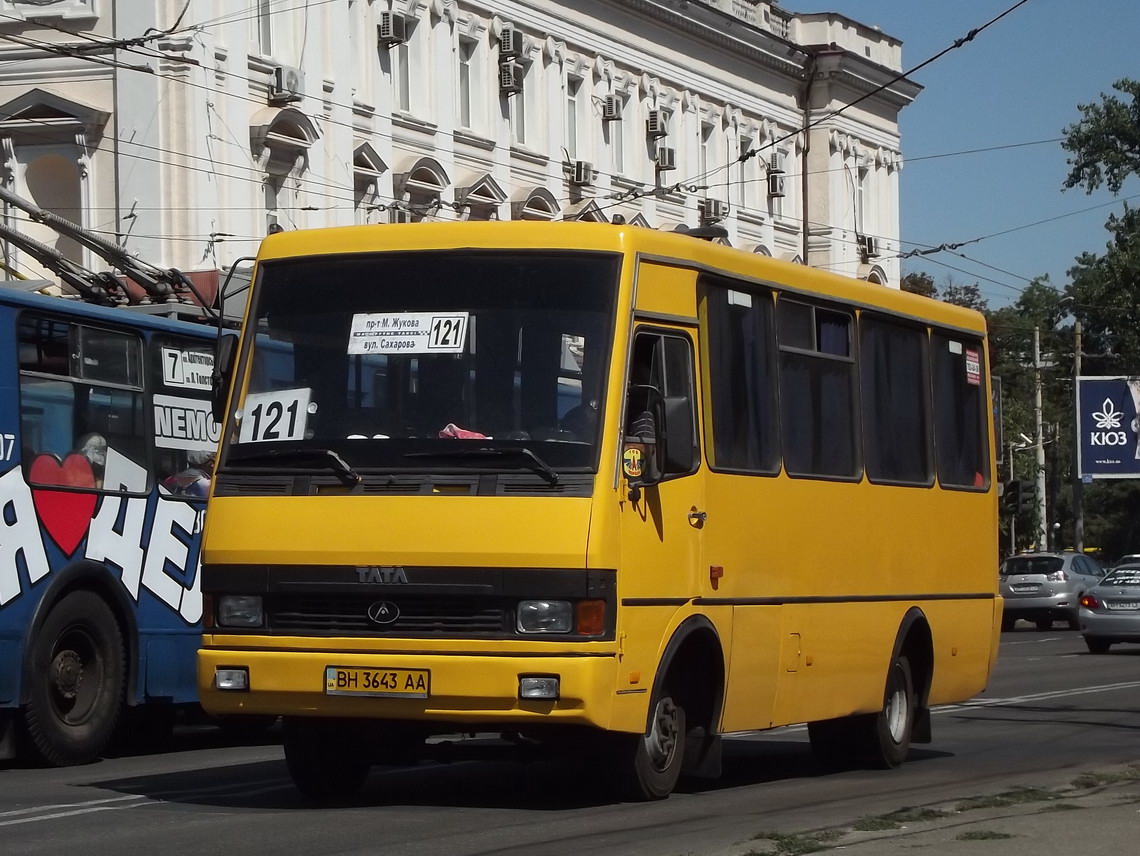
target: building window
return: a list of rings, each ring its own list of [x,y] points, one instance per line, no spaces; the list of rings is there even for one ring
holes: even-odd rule
[[[411,106],[411,48],[410,41],[404,41],[396,46],[395,53],[395,60],[393,72],[394,76],[395,100],[397,109],[404,112],[410,112]]]
[[[526,81],[530,68],[528,64],[518,63],[516,72],[521,82],[521,90],[507,97],[512,141],[516,145],[527,145],[527,137],[528,87]]]
[[[610,151],[612,172],[616,175],[624,175],[626,171],[625,156],[625,137],[627,124],[634,120],[627,118],[625,114],[629,106],[627,100],[623,98],[621,102],[621,118],[603,123],[603,132]]]
[[[580,111],[581,110],[580,97],[582,93],[582,78],[568,77],[566,82],[565,143],[570,159],[576,159],[580,156],[578,143]]]
[[[473,66],[472,62],[476,46],[475,42],[460,39],[458,53],[458,94],[460,126],[466,128],[472,128],[473,102]]]
[[[258,47],[261,56],[273,56],[272,26],[272,8],[276,0],[258,0],[257,7]]]
[[[787,174],[788,150],[782,148],[776,150],[769,158],[769,210],[772,215],[781,217],[785,214],[786,208],[784,200],[790,185]],[[773,182],[773,176],[778,178]],[[778,190],[774,194],[773,190]]]
[[[711,123],[701,122],[699,154],[698,173],[702,178],[707,176],[713,165],[715,154],[711,151],[714,143],[715,125]]]
[[[856,168],[854,209],[856,221],[854,225],[856,233],[863,234],[867,232],[866,213],[866,187],[869,170],[865,164],[857,163]]]
[[[738,138],[738,159],[739,165],[738,178],[736,189],[736,203],[739,208],[744,208],[750,205],[754,197],[757,172],[757,156],[753,156],[745,160],[739,160],[750,151],[750,140],[746,135]]]

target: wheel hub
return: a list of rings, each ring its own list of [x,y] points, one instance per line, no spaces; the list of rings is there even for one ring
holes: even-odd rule
[[[652,725],[646,739],[648,754],[656,768],[663,769],[668,765],[675,751],[678,737],[677,709],[671,698],[660,699],[655,710]]]
[[[73,700],[78,694],[83,681],[84,664],[80,656],[74,650],[65,650],[58,653],[52,662],[52,680],[57,690],[64,699]]]

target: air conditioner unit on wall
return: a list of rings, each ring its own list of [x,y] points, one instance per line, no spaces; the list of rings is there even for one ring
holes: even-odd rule
[[[605,122],[621,120],[622,106],[622,101],[617,95],[606,95],[603,102],[602,109],[602,120]]]
[[[866,235],[860,237],[860,246],[862,254],[868,258],[877,258],[879,255],[879,249],[877,240],[874,236]]]
[[[655,162],[656,169],[659,171],[666,171],[676,169],[676,150],[671,147],[658,147],[656,151]]]
[[[583,160],[576,160],[571,163],[570,178],[570,184],[578,186],[587,186],[593,183],[593,168],[591,163]]]
[[[297,102],[303,100],[304,94],[304,76],[302,71],[293,66],[275,66],[272,71],[272,78],[270,82],[268,99],[270,104],[276,106]]]
[[[703,225],[709,225],[723,220],[729,215],[729,204],[724,200],[712,198],[703,198],[698,201],[698,215]]]
[[[779,153],[774,153],[769,157],[768,170],[769,173],[784,174],[785,170],[783,168],[783,158]]]
[[[647,135],[650,139],[657,139],[666,136],[668,133],[666,113],[661,110],[650,110],[647,115],[646,127]]]
[[[768,196],[777,198],[785,196],[784,181],[785,177],[782,172],[769,172],[767,179],[767,188]]]
[[[523,86],[523,70],[521,65],[511,60],[499,62],[499,81],[500,91],[509,96],[522,92]]]
[[[522,33],[513,27],[503,27],[499,37],[499,53],[500,59],[516,57],[520,56],[522,51]]]
[[[407,36],[406,19],[395,12],[386,10],[380,12],[380,20],[377,26],[377,38],[379,47],[389,47],[406,42]]]
[[[389,223],[395,224],[412,222],[411,216],[411,212],[403,208],[394,207],[389,209]]]

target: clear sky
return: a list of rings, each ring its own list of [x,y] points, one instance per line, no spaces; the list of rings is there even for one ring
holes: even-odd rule
[[[927,271],[941,287],[949,275],[958,284],[978,282],[993,309],[1012,301],[1031,278],[1046,274],[1059,289],[1068,282],[1067,272],[1081,252],[1103,253],[1108,236],[1103,226],[1110,212],[1121,210],[1124,197],[1140,207],[1140,179],[1128,180],[1116,200],[1103,189],[1089,196],[1080,188],[1061,190],[1068,171],[1066,153],[1057,141],[969,154],[955,152],[1060,139],[1064,127],[1080,119],[1077,104],[1095,102],[1121,77],[1140,78],[1140,0],[1030,0],[964,45],[911,76],[925,90],[902,112],[901,233],[904,251],[993,235],[953,253],[903,259],[903,272]],[[786,0],[780,5],[793,12],[837,12],[903,40],[903,70],[915,67],[1014,5],[1016,0]]]

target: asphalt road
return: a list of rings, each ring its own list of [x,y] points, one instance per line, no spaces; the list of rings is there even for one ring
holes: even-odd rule
[[[243,854],[395,854],[443,856],[486,854],[635,854],[712,856],[768,830],[796,830],[843,823],[901,808],[1003,790],[1015,785],[1048,786],[1086,769],[1140,759],[1140,646],[1122,646],[1103,656],[1088,655],[1078,633],[1026,629],[1004,634],[998,668],[988,691],[971,703],[935,710],[934,743],[916,748],[898,771],[824,773],[813,764],[803,729],[785,729],[726,740],[724,775],[715,785],[681,792],[658,804],[613,804],[593,797],[590,786],[569,788],[560,768],[532,760],[464,760],[409,769],[376,768],[358,800],[348,807],[311,808],[294,793],[272,731],[257,745],[235,743],[212,728],[183,726],[161,752],[118,755],[85,767],[56,770],[0,765],[0,847],[6,855],[37,854],[207,853],[230,849]]]

